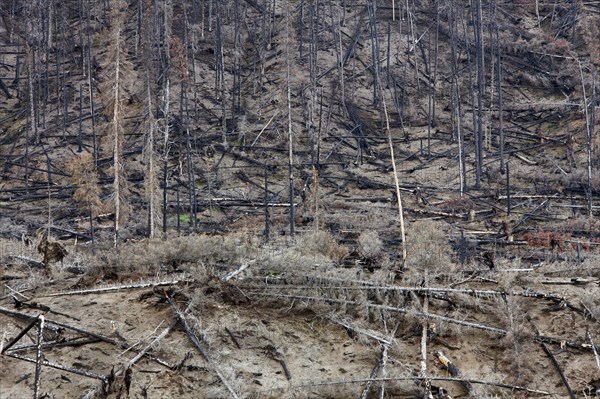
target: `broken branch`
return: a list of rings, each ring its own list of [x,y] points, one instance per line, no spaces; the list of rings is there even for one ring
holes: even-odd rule
[[[240,397],[226,379],[214,363],[196,335],[189,324],[185,314],[181,311],[172,297],[167,294],[166,298],[169,303],[179,322],[184,329],[190,340],[198,350],[207,363],[214,374],[220,379],[232,398],[239,399]]]
[[[546,345],[545,343],[541,342],[539,343],[546,354],[550,359],[555,368],[559,374],[563,383],[567,390],[571,399],[577,399],[565,375],[556,358]]]
[[[40,394],[41,384],[40,380],[41,376],[42,360],[42,353],[43,335],[45,320],[43,314],[38,317],[38,333],[37,340],[36,363],[35,373],[34,392],[34,399],[38,399]]]

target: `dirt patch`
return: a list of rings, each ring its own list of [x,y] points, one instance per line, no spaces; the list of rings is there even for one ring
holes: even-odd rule
[[[268,398],[336,398],[359,397],[367,388],[372,398],[385,385],[385,397],[410,398],[425,390],[419,375],[422,365],[422,338],[425,325],[425,373],[436,397],[531,397],[568,397],[567,389],[543,346],[547,347],[576,395],[591,394],[598,371],[589,338],[596,338],[590,313],[597,305],[590,292],[596,280],[582,280],[576,285],[561,277],[546,278],[541,271],[518,276],[506,290],[489,280],[504,278],[510,271],[496,270],[470,277],[450,288],[448,272],[464,276],[466,269],[438,269],[431,263],[429,287],[435,291],[420,291],[418,286],[410,285],[423,271],[406,269],[402,274],[375,272],[360,272],[361,279],[348,277],[363,269],[320,264],[313,255],[301,255],[291,246],[286,255],[269,253],[275,259],[294,259],[305,268],[279,269],[267,261],[254,263],[226,282],[227,274],[214,275],[217,269],[183,263],[180,270],[185,274],[167,274],[130,281],[122,279],[109,285],[81,284],[64,272],[60,278],[1,298],[3,346],[27,326],[29,320],[12,312],[34,316],[44,313],[47,320],[44,338],[43,359],[71,370],[42,366],[41,390],[52,397],[79,398],[93,391],[96,397],[124,397],[128,386],[130,398],[219,398],[223,397]],[[30,397],[34,389],[36,364],[8,356],[14,354],[36,359],[37,327],[33,328],[0,358],[0,398]],[[436,355],[440,349],[461,373],[454,376],[439,362]],[[125,373],[128,364],[142,349],[146,353]],[[15,264],[8,272],[14,275],[25,266]],[[73,374],[73,370],[92,373],[92,377]],[[174,307],[183,313],[184,324]]]

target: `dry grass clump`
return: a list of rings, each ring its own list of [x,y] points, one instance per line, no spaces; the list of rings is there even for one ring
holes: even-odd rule
[[[0,238],[0,261],[2,264],[6,264],[10,262],[10,258],[15,255],[26,256],[31,257],[35,257],[36,252],[35,251],[34,245],[29,246],[29,247],[22,242],[17,240]]]
[[[329,260],[339,261],[347,254],[347,249],[339,244],[332,235],[332,234],[326,231],[316,231],[304,235],[297,240],[295,247],[299,249],[299,252],[303,255],[318,255],[326,257]]]
[[[252,269],[262,276],[277,276],[286,272],[290,273],[308,275],[318,271],[324,273],[334,268],[335,263],[342,259],[347,253],[347,249],[340,245],[330,233],[322,231],[318,231],[305,234],[292,241],[272,241],[268,244],[261,247],[260,252],[257,257],[257,267]]]
[[[427,271],[432,281],[437,278],[441,283],[451,281],[457,266],[451,262],[452,254],[452,250],[446,237],[441,223],[430,220],[418,220],[409,226],[406,245],[407,249],[407,265],[409,269],[415,269],[420,272]],[[421,278],[423,274],[419,273],[417,278]]]
[[[155,239],[123,245],[117,249],[109,248],[102,250],[96,263],[94,272],[103,275],[112,273],[153,274],[168,271],[183,269],[200,263],[210,267],[236,263],[239,259],[254,257],[258,246],[258,239],[245,234],[234,234],[226,236],[211,236],[205,235],[178,237],[165,240]]]
[[[373,230],[369,230],[361,233],[358,239],[358,244],[361,252],[365,258],[370,259],[377,259],[381,258],[384,254],[383,242],[381,240],[377,231]]]
[[[498,300],[497,315],[501,321],[501,325],[509,331],[499,342],[500,347],[504,349],[501,362],[506,365],[508,370],[511,370],[515,379],[515,384],[524,385],[533,381],[534,375],[531,369],[532,365],[527,358],[522,355],[525,353],[532,353],[533,338],[534,334],[527,319],[527,312],[524,298],[508,296]]]
[[[38,242],[31,241],[0,238],[0,278],[6,273],[6,277],[12,276],[17,278],[9,283],[11,287],[17,290],[35,288],[48,283],[49,279],[44,272],[44,268],[29,263],[26,259],[42,262],[42,258],[38,253],[36,247]],[[22,257],[21,259],[16,257]]]
[[[454,195],[440,204],[439,203],[439,208],[447,212],[454,213],[467,213],[475,208],[475,203],[470,197]]]
[[[27,233],[27,229],[25,225],[21,224],[16,224],[12,218],[0,218],[0,237],[9,237],[20,238]]]
[[[551,229],[555,231],[576,233],[588,235],[588,236],[594,234],[600,230],[600,220],[590,217],[586,215],[567,219],[563,221],[558,221],[551,224]]]
[[[347,254],[347,249],[338,243],[329,232],[315,232],[303,235],[294,241],[273,241],[268,244],[261,243],[260,238],[244,232],[222,236],[200,235],[171,238],[167,240],[154,239],[125,244],[117,249],[111,248],[98,249],[98,254],[88,271],[88,274],[107,276],[153,275],[173,271],[189,271],[193,273],[207,273],[212,276],[222,273],[213,270],[218,269],[232,270],[249,261],[256,263],[245,273],[276,276],[287,270],[301,271],[327,271]]]
[[[581,302],[585,307],[591,314],[590,315],[595,321],[600,321],[600,292],[597,290],[591,289],[593,290],[587,290],[581,294],[580,299]]]

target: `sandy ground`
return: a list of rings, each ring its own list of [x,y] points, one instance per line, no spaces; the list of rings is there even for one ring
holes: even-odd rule
[[[134,358],[137,351],[150,345],[153,358],[143,357],[131,367],[129,398],[214,398],[229,397],[264,398],[336,398],[359,397],[381,356],[384,340],[389,342],[385,370],[377,375],[387,379],[385,397],[410,398],[418,393],[418,384],[413,380],[421,366],[421,322],[419,317],[401,316],[350,306],[315,305],[309,301],[297,300],[264,302],[240,280],[223,283],[216,279],[195,280],[187,275],[187,282],[157,287],[131,288],[105,292],[52,296],[70,291],[76,279],[63,279],[24,293],[31,299],[27,303],[45,307],[45,318],[109,338],[124,346],[103,342],[68,344],[70,340],[91,338],[87,335],[67,328],[52,332],[53,324],[49,323],[43,340],[54,345],[43,349],[43,359],[60,365],[106,376]],[[543,394],[480,384],[473,384],[472,397],[569,397],[556,368],[535,338],[535,327],[540,331],[537,335],[563,338],[566,342],[557,341],[546,343],[577,396],[582,396],[597,380],[598,371],[592,351],[580,345],[588,343],[587,331],[595,336],[592,321],[575,311],[546,300],[516,297],[468,299],[457,296],[441,300],[430,299],[429,313],[510,329],[509,333],[500,335],[435,320],[428,321],[430,329],[440,333],[427,340],[426,376],[446,379],[452,375],[436,360],[435,351],[442,350],[461,372],[460,378],[495,383],[515,385],[548,393]],[[55,398],[79,398],[100,386],[100,380],[49,367],[42,367],[41,392]],[[34,389],[35,364],[5,356],[0,357],[0,395],[2,399],[31,397]],[[28,324],[24,319],[0,314],[4,346]],[[585,296],[592,286],[555,285],[552,291],[570,304]],[[175,299],[209,360],[194,346],[177,319],[172,306],[165,299],[167,294]],[[15,352],[34,359],[37,330],[33,329],[10,348],[28,347]],[[467,397],[469,392],[458,382],[433,380],[433,388],[442,388],[453,397]],[[4,308],[36,316],[42,312],[26,307],[15,309],[12,297],[5,295],[0,304]],[[123,376],[117,379],[108,398],[127,397]],[[519,291],[521,284],[542,289],[542,285],[516,281],[512,288]],[[375,381],[369,397],[376,397],[379,384]],[[330,297],[331,292],[323,288],[322,297]],[[382,299],[372,298],[367,303],[380,303]],[[272,287],[270,292],[282,292],[282,288]],[[173,280],[176,276],[170,275],[161,280]],[[392,339],[393,324],[398,323]]]

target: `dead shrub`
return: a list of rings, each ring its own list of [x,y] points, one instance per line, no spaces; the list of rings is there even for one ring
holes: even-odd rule
[[[591,314],[591,316],[594,320],[599,321],[600,319],[600,293],[595,290],[590,290],[582,294],[580,298],[581,302],[585,307]]]
[[[296,245],[302,255],[321,255],[333,260],[340,260],[346,253],[345,248],[341,246],[329,232],[325,231],[316,231],[303,235],[298,241]]]
[[[358,239],[358,244],[362,254],[365,258],[370,259],[378,259],[382,257],[384,253],[383,248],[383,244],[379,236],[378,232],[374,230],[370,230],[361,233]]]
[[[4,237],[19,238],[23,237],[27,232],[27,228],[22,224],[17,223],[11,218],[0,218],[0,237]]]
[[[452,251],[443,231],[441,223],[430,220],[420,220],[413,223],[407,230],[407,240],[406,244],[407,252],[407,266],[410,268],[415,268],[423,271],[427,270],[432,277],[447,279],[452,275],[455,268],[451,261]]]
[[[504,349],[504,355],[501,360],[513,374],[513,376],[519,385],[523,385],[532,382],[534,374],[531,368],[531,363],[522,355],[525,353],[531,353],[533,349],[534,335],[527,322],[527,313],[525,305],[524,298],[511,296],[508,296],[501,299],[497,307],[498,310],[497,314],[501,321],[503,327],[507,328],[508,332],[503,338],[499,340],[499,345]]]
[[[447,212],[458,213],[467,213],[475,208],[475,204],[473,200],[465,196],[456,196],[451,197],[439,205],[440,209],[441,209]]]
[[[89,273],[102,275],[117,274],[155,274],[161,272],[181,269],[201,264],[211,267],[235,264],[242,259],[255,257],[258,244],[258,239],[245,234],[234,234],[227,236],[210,236],[206,235],[177,237],[166,240],[157,239],[128,243],[116,249],[110,248],[102,250],[97,262]]]

